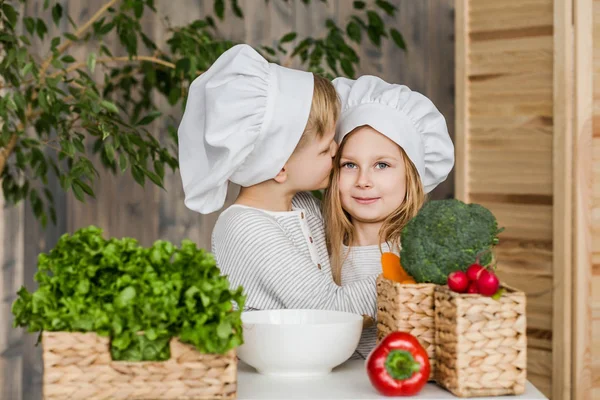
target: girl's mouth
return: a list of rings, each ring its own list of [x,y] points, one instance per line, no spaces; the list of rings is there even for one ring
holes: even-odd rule
[[[375,202],[381,198],[377,197],[353,197],[353,198],[357,203],[365,205],[374,203]]]

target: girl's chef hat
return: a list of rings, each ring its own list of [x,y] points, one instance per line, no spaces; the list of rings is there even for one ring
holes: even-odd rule
[[[443,116],[429,99],[422,94],[412,91],[406,86],[388,83],[377,77],[367,75],[354,80],[343,78],[336,78],[333,83],[341,99],[342,111],[337,127],[336,140],[339,144],[345,136],[357,127],[368,125],[388,137],[402,147],[418,171],[426,193],[429,192],[446,179],[454,164],[454,148]]]
[[[299,141],[307,123],[312,103],[314,80],[312,73],[285,68],[267,61],[249,45],[237,45],[223,53],[207,71],[195,79],[191,84],[184,114],[178,132],[180,172],[183,184],[186,207],[204,214],[218,210],[223,206],[227,192],[228,180],[245,187],[274,178],[288,160]]]

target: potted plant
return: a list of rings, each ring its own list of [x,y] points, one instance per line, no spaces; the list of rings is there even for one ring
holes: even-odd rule
[[[398,331],[409,332],[418,339],[428,353],[431,365],[430,379],[434,379],[436,367],[434,290],[441,285],[446,285],[449,274],[456,271],[464,271],[477,260],[485,264],[491,262],[491,248],[499,242],[497,236],[500,231],[495,218],[489,210],[477,204],[467,204],[455,199],[435,200],[427,202],[415,217],[403,229],[401,237],[402,248],[400,253],[401,269],[408,279],[390,279],[384,273],[377,278],[377,324],[379,341],[391,332]]]
[[[41,332],[44,365],[43,390],[45,399],[155,399],[181,399],[236,398],[237,361],[234,349],[242,343],[241,311],[245,300],[241,287],[231,291],[227,277],[221,276],[212,255],[185,240],[179,248],[167,241],[157,241],[150,247],[142,247],[132,238],[104,239],[100,229],[92,226],[62,236],[51,252],[39,254],[35,279],[40,287],[32,293],[22,287],[12,308],[15,326],[26,326],[30,332]]]

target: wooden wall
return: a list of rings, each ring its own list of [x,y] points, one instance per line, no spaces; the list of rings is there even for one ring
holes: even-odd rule
[[[593,86],[594,90],[594,106],[593,111],[594,115],[593,126],[593,142],[592,149],[593,153],[592,216],[593,229],[592,244],[593,253],[592,260],[592,288],[593,298],[592,313],[593,317],[592,330],[592,384],[593,388],[592,399],[600,399],[600,0],[594,0],[593,7],[594,29],[593,33],[594,53],[594,82]]]
[[[553,0],[456,0],[456,43],[457,116],[456,125],[457,165],[455,172],[457,198],[486,206],[494,213],[505,230],[501,237],[497,255],[501,279],[511,285],[526,291],[528,303],[528,379],[547,396],[552,392],[553,282]]]
[[[157,239],[167,239],[177,243],[188,237],[204,248],[210,248],[210,234],[218,213],[203,217],[185,209],[179,173],[165,177],[166,192],[149,185],[141,189],[128,175],[115,177],[101,171],[101,177],[95,188],[97,199],[81,204],[70,195],[63,195],[55,181],[54,196],[57,203],[58,225],[43,231],[36,222],[28,205],[24,204],[14,208],[4,208],[0,202],[0,317],[0,384],[3,400],[41,400],[41,368],[40,347],[33,347],[36,337],[12,328],[11,304],[19,287],[23,284],[32,290],[37,255],[53,246],[60,234],[91,224],[104,228],[106,235],[135,237],[146,245]],[[386,17],[386,22],[397,27],[405,36],[409,51],[406,55],[388,42],[379,49],[365,42],[357,49],[361,59],[359,74],[376,74],[390,82],[406,84],[430,97],[447,119],[451,135],[454,130],[454,0],[391,0],[400,9],[396,18]],[[324,33],[324,21],[330,17],[342,25],[352,12],[350,0],[313,1],[309,8],[299,0],[272,0],[268,2],[257,0],[239,0],[246,16],[242,22],[229,13],[221,32],[233,39],[254,45],[269,44],[289,31],[297,30],[299,39],[308,34],[319,35]],[[155,1],[160,14],[169,16],[172,24],[177,26],[212,13],[213,0],[177,0],[178,7],[172,7],[172,1]],[[82,1],[62,0],[63,8],[79,23],[87,21],[104,2],[100,0]],[[143,22],[158,42],[165,39],[165,24],[152,15]],[[454,181],[452,176],[433,193],[434,198],[453,197]],[[25,12],[32,16],[40,15],[42,1],[29,0]],[[167,125],[156,122],[156,135],[163,136]],[[164,109],[177,119],[181,115],[179,109],[171,110],[164,104]],[[87,50],[81,47],[72,53],[83,57]],[[236,188],[231,187],[229,200],[235,196]],[[63,29],[70,29],[65,22]]]

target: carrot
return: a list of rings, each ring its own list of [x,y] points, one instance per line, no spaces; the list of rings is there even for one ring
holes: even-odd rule
[[[397,282],[402,282],[411,279],[412,281],[412,277],[406,273],[406,272],[402,267],[400,262],[400,258],[395,254],[390,252],[382,253],[381,261],[382,265],[383,276],[387,279]]]

